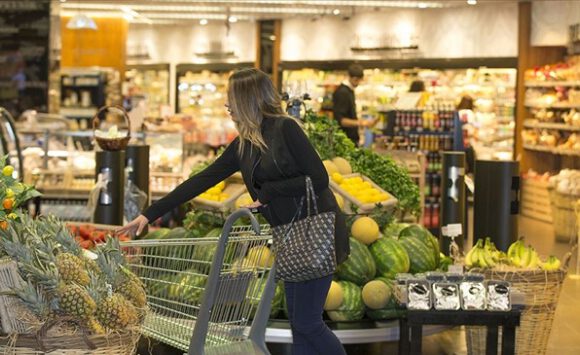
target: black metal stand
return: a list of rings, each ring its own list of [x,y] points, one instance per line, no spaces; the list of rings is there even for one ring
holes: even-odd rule
[[[505,312],[479,311],[418,311],[408,310],[406,317],[400,318],[400,327],[399,354],[403,355],[407,354],[420,355],[422,350],[422,329],[423,325],[452,325],[487,326],[486,355],[493,355],[497,354],[498,342],[498,328],[502,326],[502,355],[511,355],[515,354],[515,328],[520,325],[520,318],[523,307],[514,307],[511,311]]]
[[[123,224],[124,191],[125,155],[125,151],[100,151],[96,153],[96,177],[101,173],[107,175],[108,180],[107,189],[101,191],[94,214],[94,222],[100,224],[119,225]]]
[[[466,219],[466,209],[465,184],[464,179],[466,162],[465,161],[465,152],[447,151],[443,153],[443,167],[441,185],[441,211],[440,224],[442,227],[452,224],[460,224],[463,230],[462,234],[455,238],[459,252],[463,251],[464,239],[467,234]],[[440,249],[443,254],[449,255],[450,251],[451,238],[445,237],[441,232],[440,241]]]

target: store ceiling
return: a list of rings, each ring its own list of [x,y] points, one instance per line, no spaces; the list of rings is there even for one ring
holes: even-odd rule
[[[376,11],[384,11],[395,8],[409,8],[422,9],[466,6],[470,6],[466,0],[446,0],[442,1],[432,0],[413,1],[369,0],[236,0],[229,1],[219,0],[192,1],[181,0],[53,0],[60,5],[60,16],[71,16],[81,13],[94,17],[125,17],[130,23],[143,24],[169,24],[193,22],[224,21],[228,19],[232,22],[265,19],[277,19],[297,16],[317,18],[324,16],[335,16],[345,19],[352,17],[356,13]],[[513,2],[517,0],[469,0],[478,6],[501,2]]]

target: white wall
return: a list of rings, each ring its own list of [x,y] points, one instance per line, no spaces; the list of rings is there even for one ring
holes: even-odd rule
[[[532,27],[531,42],[532,46],[567,46],[569,39],[569,26],[580,23],[580,1],[534,1],[532,4]]]
[[[211,22],[205,26],[196,25],[164,26],[133,25],[129,27],[127,44],[128,48],[141,44],[145,46],[151,58],[146,62],[155,63],[170,63],[170,102],[172,106],[175,102],[175,91],[176,81],[175,68],[177,64],[186,63],[206,62],[194,56],[196,52],[209,52],[213,43],[223,43],[226,49],[233,51],[237,58],[232,60],[243,62],[254,62],[256,55],[256,23],[244,21],[232,24],[228,35],[224,23]]]
[[[334,16],[328,16],[316,21],[302,18],[284,20],[282,26],[282,38],[281,57],[283,61],[352,59],[357,57],[350,49],[357,35],[368,38],[410,31],[413,36],[417,36],[421,56],[430,58],[491,57],[509,57],[517,56],[517,3],[501,3],[493,6],[488,5],[443,9],[430,9],[416,10],[399,9],[357,14],[347,21]]]

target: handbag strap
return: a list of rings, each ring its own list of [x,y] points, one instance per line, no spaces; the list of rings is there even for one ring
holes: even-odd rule
[[[318,210],[315,193],[312,181],[310,177],[311,176],[306,176],[305,179],[306,189],[307,211],[307,216],[310,217],[311,215],[311,201],[313,202],[315,215],[319,214],[318,213]]]

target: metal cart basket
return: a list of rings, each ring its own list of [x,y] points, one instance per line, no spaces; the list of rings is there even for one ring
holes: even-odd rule
[[[242,209],[235,212],[227,218],[220,238],[210,238],[130,241],[122,244],[130,267],[140,278],[146,286],[149,311],[143,326],[144,335],[196,355],[213,354],[269,354],[265,344],[265,332],[275,288],[275,270],[272,266],[272,255],[267,246],[271,238],[269,226],[260,226],[249,210]],[[233,226],[240,217],[250,217],[251,225]]]

